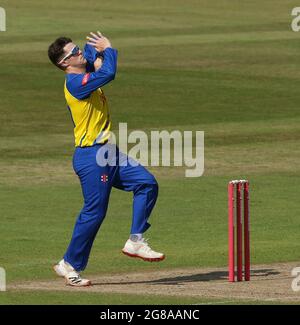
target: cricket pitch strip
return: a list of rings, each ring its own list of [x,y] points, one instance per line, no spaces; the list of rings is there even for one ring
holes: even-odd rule
[[[35,290],[42,291],[62,291],[112,293],[132,294],[191,297],[233,300],[233,301],[244,300],[272,302],[295,302],[300,304],[300,291],[297,292],[293,291],[291,286],[294,278],[291,274],[292,269],[299,266],[300,263],[295,262],[291,263],[282,263],[259,265],[253,265],[251,268],[251,281],[247,282],[238,282],[232,283],[228,282],[228,273],[227,268],[180,268],[168,270],[149,271],[108,275],[99,275],[89,276],[93,284],[91,287],[85,287],[77,288],[64,285],[64,279],[56,278],[53,274],[53,280],[41,281],[31,281],[8,284],[7,289],[9,291]]]

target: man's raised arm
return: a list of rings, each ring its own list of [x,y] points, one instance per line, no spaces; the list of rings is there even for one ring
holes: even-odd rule
[[[93,72],[82,74],[74,75],[70,75],[67,80],[67,87],[71,94],[78,99],[84,99],[89,97],[93,91],[105,85],[114,79],[117,69],[117,50],[112,48],[111,44],[107,38],[102,36],[101,34],[96,37],[95,38],[96,34],[92,33],[93,38],[87,37],[89,40],[88,44],[93,46],[102,58],[102,63],[97,70]]]

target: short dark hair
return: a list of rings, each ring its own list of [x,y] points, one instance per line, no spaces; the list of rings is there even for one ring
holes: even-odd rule
[[[58,64],[59,60],[60,59],[61,59],[64,53],[64,49],[65,45],[72,42],[73,41],[69,38],[65,37],[59,37],[49,46],[48,51],[48,56],[52,63],[62,70],[64,70],[65,69]]]

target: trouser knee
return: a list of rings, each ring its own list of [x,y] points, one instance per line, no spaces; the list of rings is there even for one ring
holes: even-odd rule
[[[158,195],[159,187],[157,182],[154,177],[148,182],[147,182],[141,186],[142,189],[149,194],[154,199],[156,199]]]
[[[148,185],[151,189],[151,193],[152,191],[153,196],[157,197],[158,195],[159,187],[157,181],[156,183],[156,179],[155,182]]]

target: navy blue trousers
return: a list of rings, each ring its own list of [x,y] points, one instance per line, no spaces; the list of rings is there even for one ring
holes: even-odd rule
[[[84,205],[77,219],[70,244],[64,256],[64,260],[73,266],[76,271],[81,271],[85,269],[87,264],[92,246],[96,235],[105,217],[112,187],[122,190],[133,192],[133,214],[132,219],[131,234],[140,233],[144,233],[150,226],[148,219],[157,199],[158,191],[158,185],[153,175],[145,169],[142,165],[138,164],[119,151],[118,147],[110,144],[103,145],[95,145],[91,147],[76,147],[73,158],[73,167],[80,180],[84,201]],[[98,150],[106,148],[105,145],[116,150],[116,158],[115,165],[100,166],[96,158]]]

